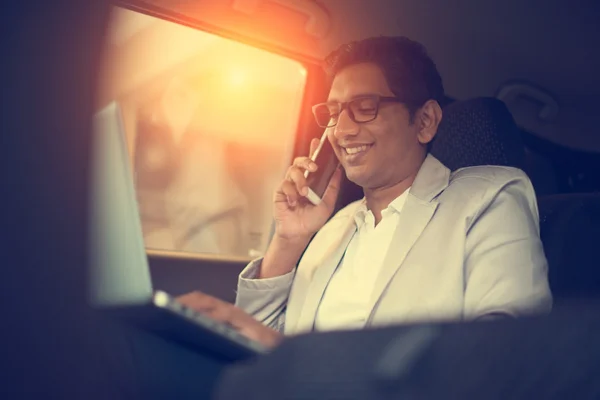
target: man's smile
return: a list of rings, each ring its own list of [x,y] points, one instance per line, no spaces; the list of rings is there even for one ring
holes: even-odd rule
[[[356,144],[340,145],[343,161],[349,165],[353,165],[358,164],[363,160],[366,155],[373,146],[374,145],[365,143],[363,144]]]

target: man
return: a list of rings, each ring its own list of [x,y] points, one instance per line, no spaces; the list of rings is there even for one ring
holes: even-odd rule
[[[314,108],[318,123],[328,130],[328,137],[348,178],[363,188],[365,199],[349,205],[330,219],[339,190],[342,170],[336,171],[320,205],[313,206],[304,197],[307,193],[304,171],[314,171],[317,166],[306,157],[296,159],[274,196],[275,235],[264,257],[249,264],[240,275],[236,308],[198,293],[182,296],[183,302],[229,323],[252,338],[274,345],[280,340],[280,333],[295,334],[314,330],[357,329],[425,320],[470,320],[520,316],[550,311],[552,300],[547,278],[547,265],[539,235],[537,204],[532,184],[523,172],[514,168],[483,166],[463,169],[452,173],[428,152],[428,146],[434,138],[443,114],[439,104],[444,96],[442,81],[435,65],[421,45],[403,37],[378,37],[343,45],[326,60],[333,79],[327,102]]]

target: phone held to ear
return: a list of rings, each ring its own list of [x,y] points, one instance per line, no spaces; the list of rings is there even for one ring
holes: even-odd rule
[[[317,165],[317,169],[315,172],[305,171],[305,177],[307,181],[307,185],[309,189],[306,197],[312,204],[317,205],[320,203],[333,174],[338,166],[339,162],[336,156],[333,148],[327,136],[327,131],[326,129],[321,138],[318,146],[310,159]]]

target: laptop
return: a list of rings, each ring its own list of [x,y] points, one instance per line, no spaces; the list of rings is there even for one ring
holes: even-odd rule
[[[166,293],[153,288],[149,265],[144,243],[141,223],[121,111],[118,103],[113,102],[94,115],[90,213],[90,269],[88,285],[89,302],[95,308],[100,309],[121,320],[203,352],[209,352],[215,356],[231,360],[238,360],[266,353],[268,349],[259,343],[242,335],[230,326],[188,308]]]

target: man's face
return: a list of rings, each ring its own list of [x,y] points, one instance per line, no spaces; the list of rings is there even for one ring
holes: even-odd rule
[[[328,136],[349,180],[366,189],[377,189],[395,185],[417,171],[426,153],[425,143],[419,137],[419,123],[411,123],[408,110],[404,104],[388,102],[381,102],[377,116],[373,121],[362,123],[353,122],[346,109],[339,115],[337,125],[329,130]],[[394,96],[380,68],[370,63],[361,63],[345,68],[335,75],[327,102],[347,102],[364,95]]]

